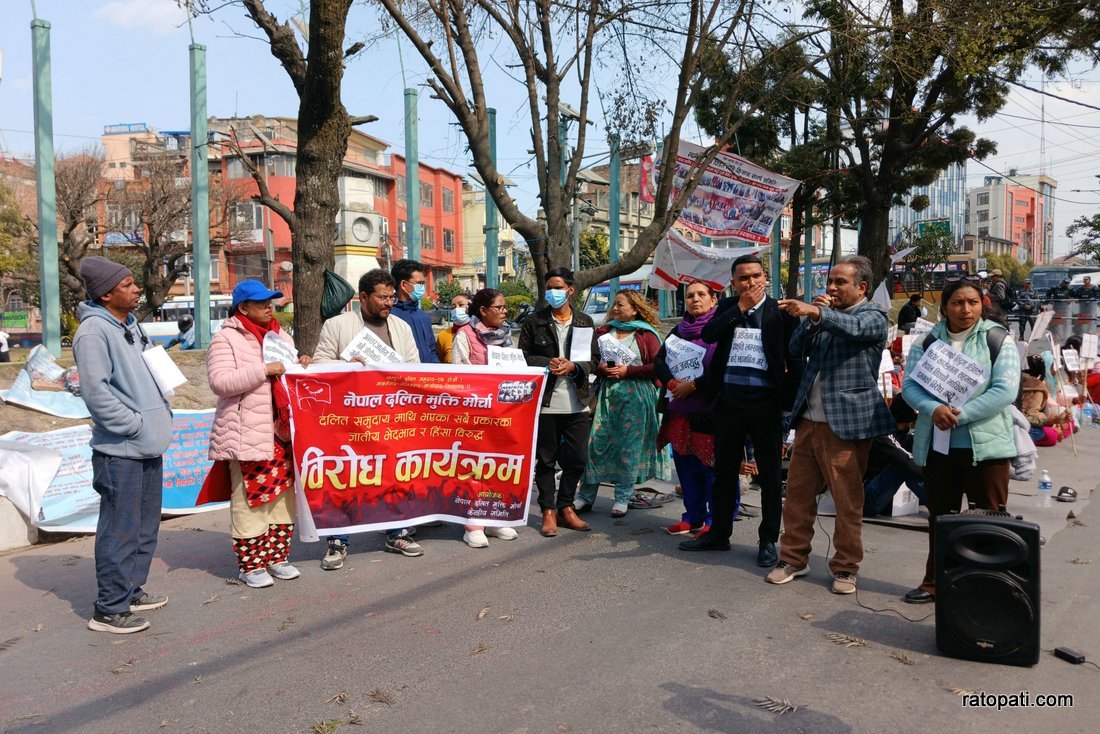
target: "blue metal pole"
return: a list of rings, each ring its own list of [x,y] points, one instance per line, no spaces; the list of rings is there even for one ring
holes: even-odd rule
[[[43,345],[55,356],[61,355],[61,325],[55,167],[52,118],[52,82],[50,36],[50,22],[36,19],[31,22],[32,44],[35,144],[35,163],[40,269],[40,306]]]
[[[611,263],[617,262],[620,255],[621,232],[620,226],[621,188],[621,156],[619,135],[612,135],[610,143],[610,189],[609,212],[609,259]],[[619,276],[610,279],[609,295],[612,300],[619,289]]]
[[[803,300],[808,303],[812,301],[813,297],[812,291],[813,287],[813,258],[814,254],[813,231],[810,214],[811,210],[810,205],[807,205],[807,210],[806,225],[803,237],[803,261],[804,265],[803,276]]]
[[[485,199],[485,240],[486,260],[485,271],[487,288],[497,288],[499,284],[498,253],[499,216],[495,202],[490,195],[486,184]],[[491,160],[496,163],[496,109],[488,108],[488,140]]]
[[[780,218],[777,218],[773,227],[771,255],[769,266],[771,283],[772,297],[778,299],[782,297],[781,270],[781,239]]]
[[[421,253],[419,162],[418,153],[418,131],[417,108],[418,97],[416,88],[406,88],[404,92],[406,167],[407,245],[405,258],[419,260]]]
[[[196,348],[207,348],[211,338],[210,280],[209,207],[209,195],[207,105],[206,46],[193,43],[189,47],[191,115],[191,220],[192,242],[192,278],[194,282]]]

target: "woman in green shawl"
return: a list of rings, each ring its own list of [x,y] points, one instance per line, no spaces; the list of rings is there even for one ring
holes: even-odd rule
[[[589,442],[588,459],[584,476],[574,504],[578,512],[590,510],[595,500],[600,482],[612,483],[615,489],[611,517],[624,517],[636,483],[654,477],[665,479],[669,478],[669,464],[666,452],[657,450],[658,416],[656,408],[659,394],[654,371],[654,362],[662,343],[658,330],[660,323],[656,313],[638,290],[620,290],[615,296],[606,325],[599,328],[596,334],[602,358],[596,372],[600,379]]]

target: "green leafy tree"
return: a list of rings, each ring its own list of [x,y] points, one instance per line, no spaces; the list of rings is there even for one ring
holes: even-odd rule
[[[445,306],[449,306],[452,299],[457,295],[464,294],[465,290],[456,280],[448,280],[446,281],[439,281],[435,284],[439,302]]]
[[[580,249],[579,262],[582,270],[589,270],[610,262],[609,249],[609,239],[607,233],[588,231],[580,233],[579,244]]]
[[[1070,255],[1083,255],[1094,261],[1100,262],[1100,214],[1095,214],[1090,217],[1082,216],[1073,221],[1066,231],[1067,236],[1075,239]]]
[[[1013,288],[1022,287],[1024,281],[1034,266],[1033,262],[1020,263],[1017,259],[1008,254],[998,255],[987,255],[987,268],[990,272],[994,269],[1000,269],[1006,282]]]
[[[30,227],[15,203],[13,194],[6,188],[0,186],[0,312],[5,310],[9,295],[14,292],[20,292],[26,302],[37,302],[37,259],[30,245]]]
[[[916,285],[919,289],[918,293],[923,294],[927,285],[927,276],[933,271],[936,266],[946,263],[949,257],[957,253],[957,248],[952,237],[941,229],[929,227],[923,234],[909,237],[909,245],[915,249],[903,260],[909,269],[918,276],[916,283],[906,283],[907,288]]]
[[[522,296],[532,303],[535,301],[535,295],[524,281],[516,280],[505,281],[500,283],[499,289],[506,298],[514,296]]]

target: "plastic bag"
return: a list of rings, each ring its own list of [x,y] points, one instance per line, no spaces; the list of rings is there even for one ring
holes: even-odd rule
[[[324,285],[321,306],[321,317],[326,320],[342,313],[350,300],[357,295],[355,288],[342,277],[327,268],[324,272]]]

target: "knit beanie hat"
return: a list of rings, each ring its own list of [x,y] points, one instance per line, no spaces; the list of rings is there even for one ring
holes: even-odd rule
[[[80,274],[85,286],[88,299],[94,302],[98,302],[99,298],[113,290],[121,281],[132,274],[129,268],[99,256],[91,256],[83,259],[80,264]]]

